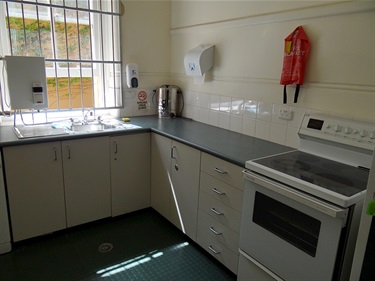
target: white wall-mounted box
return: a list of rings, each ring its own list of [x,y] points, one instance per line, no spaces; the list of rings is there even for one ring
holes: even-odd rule
[[[3,59],[5,60],[8,89],[10,100],[11,109],[44,109],[48,107],[48,100],[46,78],[45,60],[44,57],[7,56]]]

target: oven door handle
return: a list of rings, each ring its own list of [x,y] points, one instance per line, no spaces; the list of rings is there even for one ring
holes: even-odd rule
[[[243,173],[244,178],[272,191],[285,196],[302,204],[308,206],[312,208],[328,215],[334,218],[340,218],[343,222],[343,226],[345,226],[347,219],[348,214],[348,210],[339,207],[325,202],[317,198],[305,193],[299,191],[290,187],[271,180],[260,175],[252,172],[248,170],[244,170]]]

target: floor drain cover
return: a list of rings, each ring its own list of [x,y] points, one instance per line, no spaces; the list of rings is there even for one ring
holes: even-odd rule
[[[112,250],[113,246],[111,243],[105,243],[101,244],[98,248],[98,251],[101,253],[106,253]]]

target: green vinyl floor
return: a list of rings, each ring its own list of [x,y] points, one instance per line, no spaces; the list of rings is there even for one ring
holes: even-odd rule
[[[216,280],[236,280],[236,276],[228,270],[155,211],[151,209],[146,209],[141,211],[72,228],[41,237],[31,239],[13,244],[12,252],[0,255],[0,280],[5,281],[15,280],[19,281],[92,280],[185,280]]]

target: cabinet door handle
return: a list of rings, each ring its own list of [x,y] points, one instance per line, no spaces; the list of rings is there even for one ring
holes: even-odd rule
[[[219,195],[225,195],[225,192],[223,192],[219,191],[215,186],[213,189],[212,187],[212,191]]]
[[[208,245],[209,250],[213,252],[215,254],[219,254],[220,252],[221,251],[216,251],[211,244],[209,247]]]
[[[114,153],[117,154],[118,152],[118,150],[117,141],[114,141],[114,147],[115,145]]]
[[[216,235],[221,235],[222,233],[215,230],[214,227],[210,227],[210,231],[214,233]]]
[[[176,157],[174,155],[174,150],[176,147],[177,146],[172,146],[171,149],[171,157],[172,159],[176,159]]]
[[[68,157],[66,158],[71,159],[71,155],[70,146],[67,146]]]
[[[223,174],[227,174],[227,172],[220,169],[216,167],[214,167],[213,170],[218,173]]]
[[[57,148],[55,147],[53,147],[54,153],[54,161],[57,161]]]
[[[224,215],[224,213],[218,211],[214,208],[211,208],[211,211],[217,215]]]

